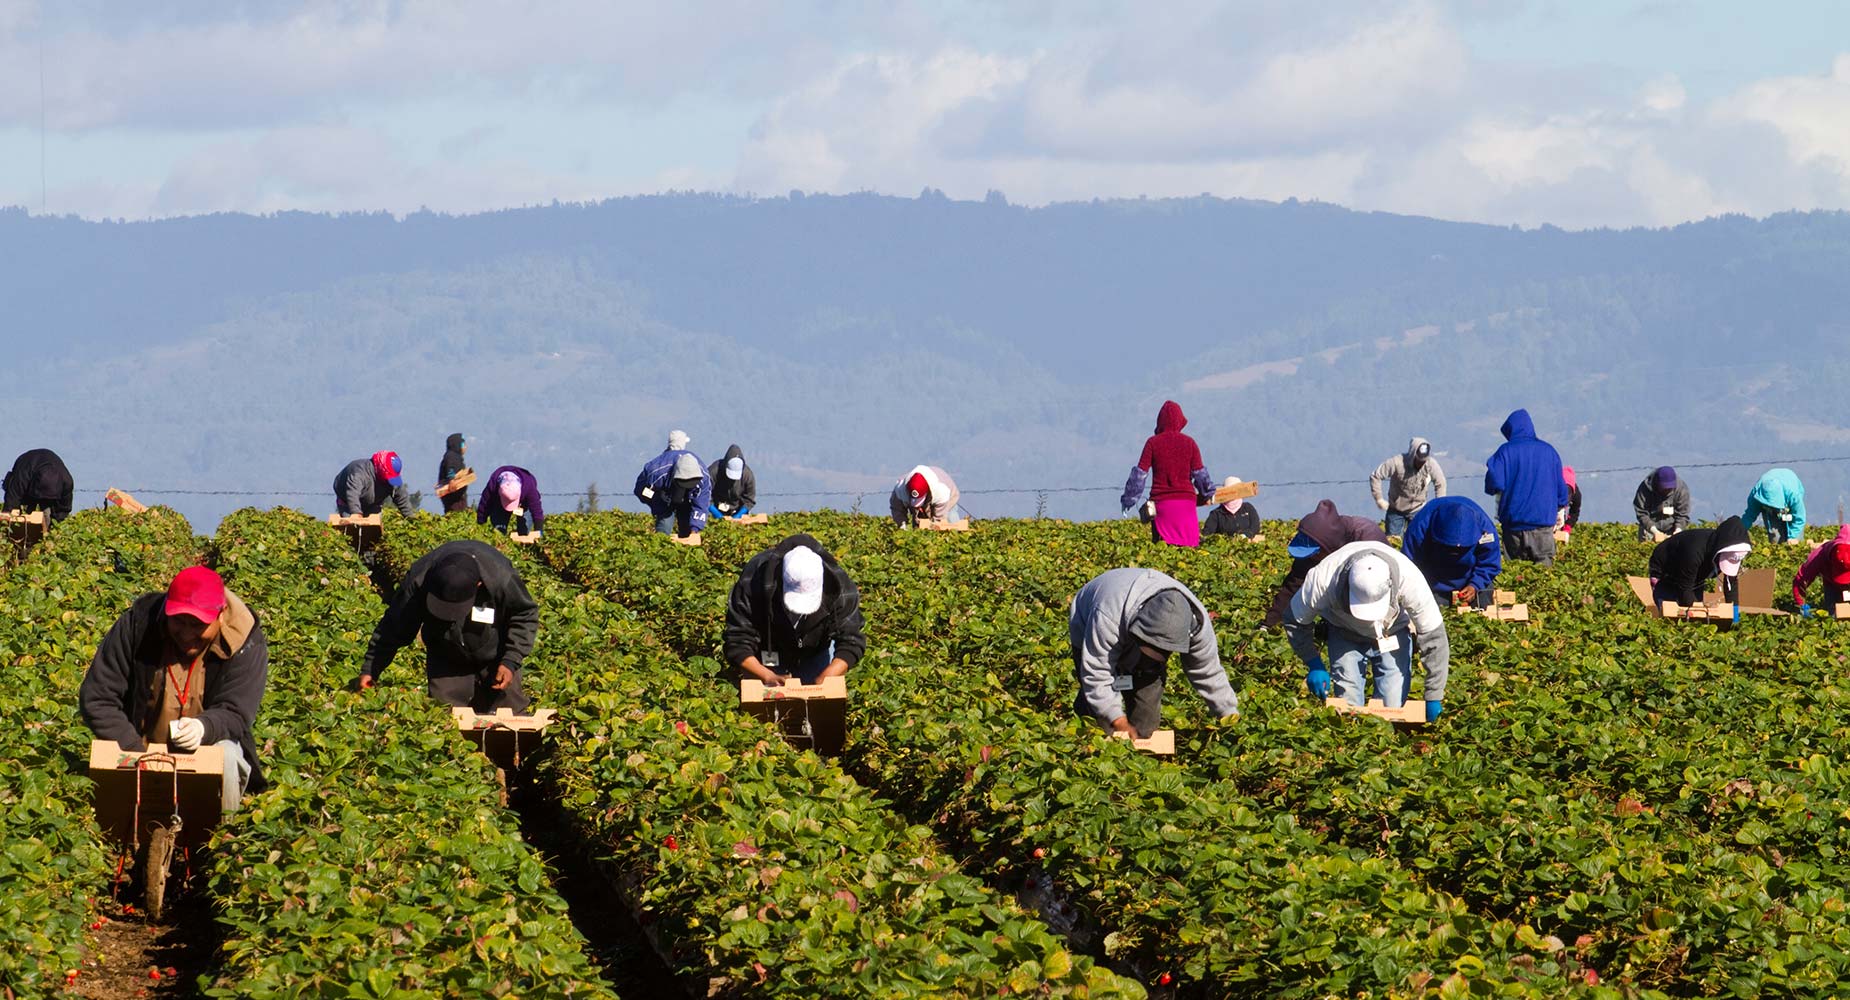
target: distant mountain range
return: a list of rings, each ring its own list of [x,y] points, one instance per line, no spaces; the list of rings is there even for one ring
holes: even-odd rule
[[[1836,212],[1724,218],[1662,230],[1566,232],[1451,223],[1306,204],[1193,199],[1020,206],[951,200],[929,190],[918,198],[670,195],[482,214],[213,216],[138,223],[91,222],[0,210],[0,343],[11,359],[0,379],[0,452],[48,445],[65,455],[89,504],[108,486],[300,492],[275,497],[163,496],[205,526],[245,502],[330,509],[332,476],[344,462],[387,446],[404,454],[416,484],[430,486],[447,432],[467,433],[478,470],[507,462],[531,467],[561,510],[589,483],[625,506],[636,470],[678,425],[707,459],[740,442],[772,508],[855,505],[880,512],[893,479],[918,461],[950,469],[975,515],[1115,516],[1118,491],[1165,397],[1183,403],[1212,473],[1261,480],[1265,516],[1298,517],[1321,496],[1366,513],[1368,470],[1416,434],[1432,439],[1457,491],[1481,499],[1481,468],[1508,410],[1524,405],[1572,466],[1613,471],[1583,479],[1589,520],[1627,519],[1633,487],[1656,464],[1746,463],[1687,472],[1700,516],[1735,513],[1766,462],[1848,455],[1850,217]],[[1833,521],[1850,485],[1850,461],[1798,463],[1817,522]]]

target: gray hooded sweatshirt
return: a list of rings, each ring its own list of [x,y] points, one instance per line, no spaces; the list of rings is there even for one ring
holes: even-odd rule
[[[1143,640],[1132,634],[1133,622],[1142,627],[1150,623],[1137,621],[1146,602],[1159,593],[1172,590],[1183,596],[1192,615],[1191,635],[1182,654],[1185,671],[1193,687],[1217,716],[1224,717],[1238,713],[1238,701],[1219,658],[1217,639],[1204,606],[1184,585],[1159,571],[1136,568],[1110,569],[1084,585],[1074,599],[1069,619],[1069,637],[1082,703],[1088,712],[1105,724],[1126,714],[1121,693],[1113,689],[1113,676],[1130,673],[1142,656]]]
[[[1425,439],[1413,436],[1405,453],[1393,456],[1379,465],[1370,476],[1371,491],[1377,503],[1386,498],[1389,511],[1409,516],[1417,512],[1427,503],[1429,486],[1434,497],[1447,496],[1447,481],[1437,459],[1430,455],[1421,463],[1415,454],[1421,445],[1430,445]]]
[[[1313,626],[1319,617],[1354,642],[1367,646],[1378,636],[1405,637],[1411,629],[1417,639],[1416,647],[1425,668],[1425,700],[1443,700],[1449,674],[1449,643],[1441,611],[1425,578],[1410,560],[1393,547],[1369,540],[1343,545],[1311,571],[1292,602],[1283,623],[1291,647],[1306,664],[1319,657]],[[1374,623],[1362,621],[1351,614],[1349,602],[1349,572],[1352,561],[1366,555],[1378,556],[1387,563],[1390,573],[1389,598],[1394,607],[1377,634]]]

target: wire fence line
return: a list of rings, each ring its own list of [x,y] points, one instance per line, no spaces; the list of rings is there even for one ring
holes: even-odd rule
[[[140,496],[290,497],[295,498],[332,497],[332,490],[259,489],[195,489],[160,487],[132,487],[123,491]],[[1121,486],[1022,486],[962,490],[964,496],[1096,494],[1122,494]],[[1668,463],[1678,469],[1736,468],[1762,466],[1769,468],[1791,465],[1825,463],[1850,463],[1850,455],[1702,462]],[[761,499],[806,499],[848,497],[861,499],[886,495],[892,488],[877,488],[870,490],[844,489],[759,493]],[[1307,480],[1260,480],[1262,486],[1275,488],[1355,485],[1368,479],[1363,476],[1358,478]],[[1577,476],[1593,476],[1625,472],[1651,471],[1640,466],[1622,466],[1609,468],[1577,469]],[[546,496],[581,499],[592,495],[589,491],[546,491]],[[79,490],[80,495],[102,497],[105,490]],[[625,496],[629,494],[599,491],[598,496]]]

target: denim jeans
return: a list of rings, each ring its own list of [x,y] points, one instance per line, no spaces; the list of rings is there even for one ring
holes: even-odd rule
[[[1361,642],[1333,628],[1328,639],[1331,660],[1332,694],[1355,705],[1366,704],[1369,680],[1372,674],[1374,693],[1389,708],[1399,707],[1405,703],[1411,678],[1412,636],[1405,630],[1392,634],[1399,644],[1393,652],[1381,653],[1373,641]]]
[[[1392,510],[1385,513],[1384,524],[1385,533],[1392,538],[1403,537],[1410,521],[1410,515],[1400,513]]]
[[[691,508],[677,509],[664,516],[655,519],[655,531],[658,533],[675,535],[679,537],[687,537],[691,535]]]
[[[244,757],[241,744],[236,740],[224,740],[215,744],[223,753],[223,776],[221,798],[222,813],[228,814],[237,811],[252,771],[251,765]]]
[[[793,678],[805,685],[818,683],[821,673],[834,661],[835,644],[832,640],[824,646],[801,656],[794,665],[780,661],[774,664],[766,660],[773,655],[769,650],[760,653],[760,660],[771,670],[782,677]],[[752,676],[740,669],[737,674],[742,679]]]

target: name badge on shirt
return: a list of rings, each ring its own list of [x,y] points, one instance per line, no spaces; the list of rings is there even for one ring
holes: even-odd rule
[[[1850,590],[1847,590],[1840,592],[1840,602],[1850,603]]]
[[[1385,653],[1395,652],[1399,647],[1399,642],[1397,637],[1392,635],[1381,636],[1377,641],[1377,646],[1380,652]]]
[[[1790,522],[1792,519],[1792,514],[1788,512],[1782,512],[1778,515],[1780,520],[1786,522]]]
[[[496,621],[495,609],[491,607],[482,607],[478,606],[471,609],[471,622],[491,625]]]
[[[779,654],[773,651],[766,650],[761,653],[759,658],[762,664],[768,668],[774,670],[779,666],[780,662]]]
[[[1481,545],[1490,543],[1494,541],[1494,534],[1487,532],[1480,536],[1478,543]]]
[[[1133,690],[1133,678],[1128,675],[1113,675],[1112,687],[1115,692],[1127,692]]]
[[[654,491],[650,488],[646,487],[640,492],[644,499],[652,499],[654,495]]]

